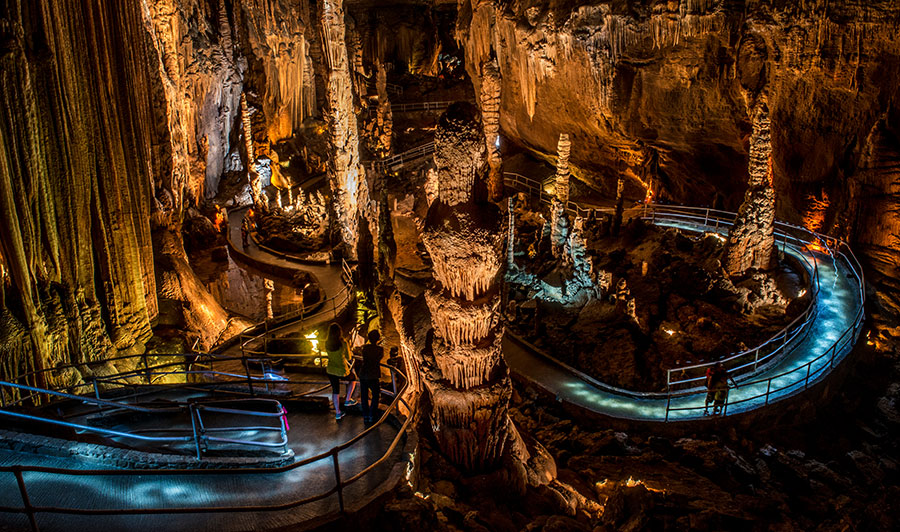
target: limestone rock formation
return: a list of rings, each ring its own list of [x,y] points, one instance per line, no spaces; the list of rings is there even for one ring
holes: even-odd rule
[[[511,388],[501,349],[503,329],[499,324],[499,303],[498,275],[502,268],[505,233],[498,208],[494,204],[476,201],[475,192],[476,182],[484,179],[485,144],[475,108],[469,104],[451,105],[441,118],[435,136],[435,163],[437,167],[439,196],[428,211],[422,238],[434,264],[434,286],[427,292],[426,301],[432,317],[434,335],[422,364],[423,383],[432,401],[431,423],[433,431],[443,452],[455,463],[469,470],[480,470],[496,466],[506,450],[509,438],[515,433],[506,414]]]
[[[872,126],[887,115],[897,117],[900,85],[883,83],[900,75],[900,38],[896,29],[900,6],[893,0],[778,2],[723,1],[617,2],[602,0],[499,2],[461,0],[456,36],[466,54],[466,66],[478,93],[483,78],[478,65],[495,56],[502,74],[501,124],[505,135],[552,159],[560,130],[576,136],[580,143],[572,158],[586,181],[613,195],[618,175],[617,162],[625,159],[626,191],[629,196],[643,195],[640,180],[644,147],[655,150],[659,163],[659,187],[670,201],[696,205],[713,204],[719,197],[723,208],[736,210],[743,192],[747,153],[745,141],[750,127],[744,95],[768,86],[770,111],[777,128],[773,133],[775,175],[792,183],[775,189],[792,201],[780,203],[781,217],[795,217],[789,205],[798,205],[811,192],[819,193],[823,186],[834,201],[847,185],[846,171],[855,167]],[[832,202],[831,213],[842,212],[837,201]]]
[[[384,64],[378,60],[377,65],[376,80],[376,88],[378,96],[378,105],[376,111],[376,129],[377,133],[376,148],[377,154],[381,157],[386,157],[390,155],[392,148],[393,120],[390,102],[387,87],[387,73]]]
[[[557,159],[555,183],[556,198],[565,206],[569,202],[570,179],[569,159],[571,151],[571,142],[568,134],[560,133],[557,145]]]
[[[764,102],[760,102],[754,112],[753,131],[750,141],[750,159],[748,188],[734,224],[730,229],[725,252],[724,268],[730,276],[742,276],[752,269],[759,270],[766,270],[772,267],[774,259],[774,241],[775,195],[772,176],[772,151],[768,110]]]
[[[484,127],[485,140],[487,151],[487,159],[490,169],[488,177],[488,190],[489,198],[493,201],[499,201],[503,195],[502,161],[499,144],[500,122],[501,77],[496,61],[492,60],[485,62],[482,66],[483,78],[480,101]]]
[[[352,83],[346,40],[343,0],[322,0],[319,4],[319,20],[321,27],[321,38],[327,66],[326,98],[328,103],[328,121],[331,147],[331,157],[328,162],[328,179],[333,198],[333,205],[346,256],[352,259],[356,257],[357,243],[359,238],[358,211],[360,190],[365,187],[365,177],[359,154],[359,140],[356,117],[353,104]]]

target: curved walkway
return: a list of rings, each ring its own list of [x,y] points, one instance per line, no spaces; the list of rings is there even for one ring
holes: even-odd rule
[[[864,314],[864,280],[859,266],[848,247],[849,256],[839,249],[834,250],[834,256],[812,251],[805,247],[788,247],[787,252],[804,256],[818,268],[819,286],[816,314],[805,333],[781,359],[730,390],[725,410],[726,415],[749,411],[796,394],[827,377],[831,369],[840,363],[852,349],[861,331]],[[643,394],[614,389],[556,361],[525,342],[508,336],[504,341],[504,352],[511,370],[555,395],[559,399],[600,414],[623,419],[664,422],[701,419],[705,417],[705,389],[666,394]],[[654,218],[654,223],[695,231],[709,231],[727,235],[727,225],[718,220],[713,226],[710,209],[691,220],[681,214]]]

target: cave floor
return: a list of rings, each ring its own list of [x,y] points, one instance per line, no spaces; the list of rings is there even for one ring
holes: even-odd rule
[[[753,377],[754,384],[743,384],[730,390],[728,403],[744,401],[728,408],[729,414],[751,410],[764,405],[767,382],[757,382],[806,365],[830,348],[844,330],[852,327],[860,303],[857,290],[847,278],[853,275],[842,265],[833,262],[830,256],[805,252],[808,258],[815,259],[819,267],[820,285],[817,315],[809,330],[809,334],[796,345],[783,360]],[[536,383],[560,399],[594,412],[620,418],[654,421],[666,420],[666,398],[638,398],[609,391],[581,378],[563,367],[528,350],[507,338],[504,342],[504,352],[511,370]],[[668,420],[684,420],[702,418],[705,393],[697,394],[671,400],[670,409],[689,408],[691,410],[669,411]],[[805,389],[807,372],[802,370],[772,380],[771,393],[769,402],[797,393]],[[809,384],[828,376],[829,357],[824,357],[811,365]],[[851,341],[835,356],[834,365],[839,364],[854,345]]]

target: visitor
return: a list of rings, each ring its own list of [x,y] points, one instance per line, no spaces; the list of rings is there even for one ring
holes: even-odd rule
[[[362,366],[360,374],[362,409],[365,423],[373,423],[377,415],[380,399],[380,385],[381,369],[380,364],[384,354],[383,346],[379,345],[380,335],[377,329],[372,329],[367,336],[367,342],[362,348]]]
[[[240,229],[241,231],[241,236],[242,246],[245,251],[248,246],[248,239],[249,233],[248,229],[249,223],[248,219],[245,216],[242,220]]]
[[[708,392],[705,403],[704,415],[708,415],[708,408],[710,403],[713,403],[713,415],[718,415],[722,413],[728,394],[728,379],[736,386],[734,379],[730,377],[722,362],[718,362],[712,367],[707,369],[706,378],[706,383]]]
[[[340,407],[340,380],[349,381],[344,406],[353,406],[359,403],[352,399],[357,383],[357,378],[352,367],[352,354],[348,343],[344,338],[340,326],[333,321],[329,326],[325,346],[328,362],[326,371],[328,375],[332,390],[332,397],[336,420],[342,419],[345,414]]]

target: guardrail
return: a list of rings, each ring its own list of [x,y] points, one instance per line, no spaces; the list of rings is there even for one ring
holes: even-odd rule
[[[859,307],[854,317],[853,326],[845,329],[837,340],[819,356],[802,366],[765,379],[740,383],[740,387],[765,386],[765,391],[729,403],[727,397],[723,412],[727,413],[728,406],[762,400],[762,405],[768,405],[773,394],[789,395],[802,383],[804,390],[828,369],[833,367],[835,358],[848,346],[856,342],[860,333],[864,317],[865,287],[864,273],[857,259],[847,244],[796,225],[775,221],[776,247],[780,239],[783,252],[789,246],[795,250],[814,249],[823,255],[841,259],[857,280]],[[815,257],[812,264],[800,253],[810,272],[812,293],[810,305],[787,326],[757,347],[727,356],[723,361],[732,366],[731,370],[740,379],[746,379],[778,363],[789,350],[809,333],[809,326],[815,319],[820,282],[818,263]],[[659,221],[690,225],[700,229],[717,233],[730,227],[736,217],[735,213],[708,208],[648,204],[627,210],[655,223]],[[669,420],[669,413],[705,409],[705,406],[672,407],[670,402],[690,396],[705,396],[706,387],[677,391],[670,390],[674,386],[701,382],[706,376],[687,376],[688,372],[702,370],[718,361],[667,369],[667,392],[637,392],[622,390],[603,384],[601,388],[637,398],[666,398],[665,422]],[[541,203],[549,203],[553,197],[543,191],[542,182],[520,174],[504,172],[505,185],[537,197]],[[584,208],[570,200],[567,210],[579,216],[588,216],[595,212],[610,213],[613,209],[599,208]],[[785,385],[776,381],[791,375],[797,378]],[[827,357],[827,362],[813,372],[812,368]],[[671,378],[676,374],[685,374],[685,378]],[[771,352],[763,353],[766,348],[771,348]]]
[[[434,153],[434,142],[432,141],[385,159],[380,160],[364,161],[363,164],[372,168],[373,170],[385,173],[394,171],[408,164],[419,161],[430,156]]]
[[[259,354],[268,352],[268,341],[271,335],[289,327],[295,327],[300,323],[314,320],[330,314],[334,320],[352,300],[354,296],[354,292],[352,282],[353,272],[346,260],[342,259],[341,264],[341,278],[343,286],[338,293],[324,300],[319,301],[308,307],[302,304],[290,311],[280,314],[277,318],[267,319],[260,323],[252,325],[240,333],[239,340],[242,354]],[[249,349],[249,344],[260,341],[261,339],[263,343],[263,351],[256,351]],[[252,334],[247,331],[258,330],[261,326],[264,332],[257,334]],[[274,328],[270,328],[270,321],[282,323]]]
[[[390,372],[394,386],[399,380],[402,384],[400,389],[393,388],[393,400],[375,423],[349,440],[317,455],[284,466],[271,468],[211,469],[158,469],[154,470],[104,469],[83,470],[33,466],[0,466],[0,473],[12,473],[15,477],[22,501],[22,507],[0,506],[0,512],[24,514],[28,516],[32,531],[38,531],[37,515],[41,513],[77,515],[138,515],[200,513],[263,512],[287,510],[337,495],[339,511],[345,511],[343,491],[383,463],[392,455],[407,431],[416,414],[417,402],[410,392],[408,379],[400,369],[381,364]],[[124,476],[135,478],[136,482],[146,483],[150,478],[174,475],[204,476],[209,475],[254,475],[258,474],[279,475],[322,461],[331,461],[336,485],[320,493],[280,504],[245,506],[183,506],[140,508],[97,508],[42,506],[33,504],[29,496],[27,473],[54,475],[61,484],[65,477],[101,477]],[[394,414],[399,415],[401,404],[408,413],[396,435],[382,455],[353,476],[346,478],[340,473],[340,453],[355,446],[369,434],[376,430]],[[102,406],[155,411],[147,407],[26,386],[36,395],[54,396],[86,402]],[[146,368],[143,373],[150,380],[154,370],[180,365],[186,369],[197,363],[197,359],[211,356],[200,354],[158,355],[162,356],[182,357],[183,361],[166,363]],[[91,363],[72,364],[29,373],[35,374],[96,365],[112,361],[146,358],[142,355],[132,355]],[[200,411],[226,413],[245,412],[225,407],[204,405],[194,410],[201,425]],[[149,393],[163,388],[196,387],[203,384],[218,387],[231,382],[215,382],[153,386]],[[207,436],[207,440],[242,444],[242,440]],[[84,426],[96,432],[119,436],[118,431]],[[254,377],[250,382],[250,394],[255,395],[254,381],[269,380],[262,377]],[[257,414],[267,417],[283,416],[279,402],[278,412]],[[184,370],[184,374],[209,374],[209,371],[192,371]],[[104,379],[126,378],[133,375],[122,374],[110,376]],[[236,358],[214,357],[216,362],[225,362]],[[142,436],[141,439],[157,441],[160,437]],[[4,404],[3,415],[20,413],[6,410]],[[195,431],[218,432],[207,427]],[[267,442],[272,446],[281,446],[279,442]],[[141,388],[145,386],[126,384],[126,386]],[[124,432],[125,437],[136,435]],[[31,417],[33,421],[47,421]],[[290,383],[295,381],[277,381],[281,383]],[[315,392],[311,390],[300,395]],[[24,401],[24,396],[17,403]]]
[[[448,101],[433,101],[407,102],[391,103],[391,112],[394,114],[412,112],[437,111],[442,111],[458,100],[450,100]],[[371,107],[369,109],[369,114],[373,115],[377,112],[377,108]]]
[[[403,93],[403,87],[400,85],[392,83],[387,83],[386,87],[388,94],[399,95]],[[369,88],[377,88],[376,80],[373,78],[366,78],[366,86]]]

